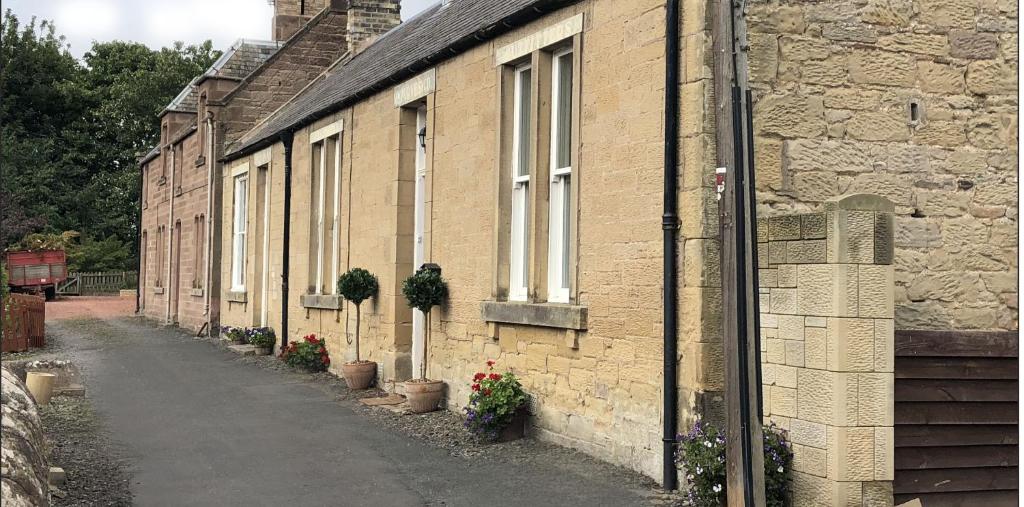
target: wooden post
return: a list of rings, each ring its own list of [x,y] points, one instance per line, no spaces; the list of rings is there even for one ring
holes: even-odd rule
[[[763,447],[759,405],[761,388],[757,368],[760,358],[757,336],[756,319],[758,302],[754,264],[756,259],[752,213],[756,206],[753,192],[745,185],[750,181],[746,154],[753,152],[749,148],[744,93],[746,61],[740,42],[742,38],[742,18],[729,0],[715,0],[713,5],[714,83],[717,166],[726,169],[724,190],[719,199],[723,307],[722,311],[727,411],[727,497],[729,506],[765,506]]]

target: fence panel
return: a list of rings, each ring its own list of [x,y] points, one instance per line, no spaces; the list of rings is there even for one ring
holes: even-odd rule
[[[43,347],[45,343],[45,301],[43,297],[21,294],[10,294],[7,301],[0,308],[0,320],[2,320],[2,339],[0,339],[0,349],[4,352],[24,351],[32,347]]]
[[[920,331],[896,331],[895,357],[895,500],[897,504],[918,497],[924,505],[942,507],[985,505],[989,507],[1016,506],[1018,501],[1017,467],[1018,463],[1018,332]]]
[[[137,272],[131,271],[124,272],[85,272],[69,274],[69,280],[77,280],[75,284],[70,284],[61,290],[60,294],[91,295],[116,294],[122,289],[134,289],[138,279]]]

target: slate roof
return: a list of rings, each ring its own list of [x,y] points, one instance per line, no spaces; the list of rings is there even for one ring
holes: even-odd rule
[[[459,53],[552,11],[574,3],[579,0],[453,0],[445,5],[437,3],[383,35],[363,51],[321,76],[272,115],[241,138],[226,158],[236,158],[265,145],[280,132],[301,127],[359,100],[369,94],[407,79]]]
[[[281,43],[246,39],[239,39],[215,62],[202,74],[191,81],[165,108],[161,114],[165,112],[196,112],[198,100],[197,84],[202,79],[209,77],[217,77],[241,80],[259,67],[281,47]]]

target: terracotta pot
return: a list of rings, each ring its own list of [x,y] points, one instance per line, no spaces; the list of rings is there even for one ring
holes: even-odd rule
[[[28,372],[26,375],[26,386],[32,396],[38,405],[45,405],[49,403],[56,381],[57,374],[40,372]]]
[[[406,395],[413,413],[425,413],[437,410],[439,404],[443,394],[444,382],[436,380],[427,380],[425,381],[410,381],[405,383]]]
[[[375,362],[369,361],[361,361],[359,362],[353,362],[342,364],[342,370],[343,376],[349,389],[356,390],[366,389],[372,384],[375,377],[377,366]]]
[[[497,439],[498,442],[507,442],[523,438],[525,434],[526,425],[529,415],[527,408],[525,406],[517,408],[510,423],[502,430]]]

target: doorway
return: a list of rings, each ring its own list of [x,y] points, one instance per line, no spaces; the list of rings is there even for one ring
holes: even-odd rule
[[[425,204],[426,194],[425,182],[426,178],[426,150],[425,146],[426,134],[426,105],[421,105],[416,112],[416,123],[417,141],[415,145],[414,222],[413,245],[413,271],[417,270],[425,262],[424,237],[426,214]],[[413,310],[412,349],[412,371],[414,377],[419,373],[424,350],[425,334],[425,316],[420,310]]]

